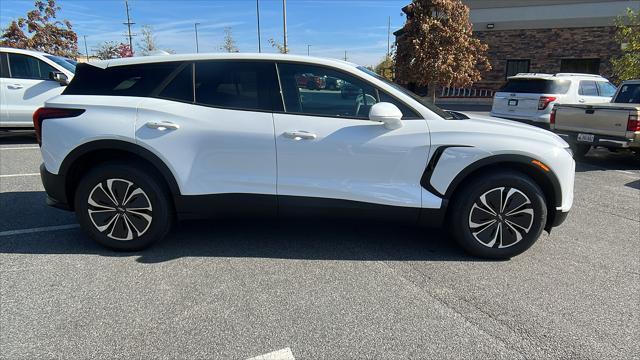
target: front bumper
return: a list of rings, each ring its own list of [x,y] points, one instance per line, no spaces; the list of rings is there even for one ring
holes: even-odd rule
[[[548,232],[550,232],[552,228],[559,226],[567,219],[569,213],[568,211],[564,212],[560,210],[556,210],[548,214],[547,225],[546,223],[545,230]]]
[[[41,179],[47,195],[47,205],[65,210],[72,210],[72,207],[69,203],[66,188],[66,178],[62,175],[58,175],[48,172],[44,164],[40,164],[40,171]]]

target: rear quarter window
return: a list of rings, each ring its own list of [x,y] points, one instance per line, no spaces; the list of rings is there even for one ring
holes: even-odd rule
[[[500,92],[523,93],[557,94],[566,94],[570,88],[571,82],[568,80],[552,79],[554,80],[544,79],[509,79],[505,85],[499,90]]]
[[[74,78],[62,94],[70,95],[99,95],[122,96],[150,96],[155,92],[165,85],[165,79],[176,71],[181,64],[180,62],[165,62],[167,63],[143,64],[110,67],[105,69],[86,64],[78,64]]]

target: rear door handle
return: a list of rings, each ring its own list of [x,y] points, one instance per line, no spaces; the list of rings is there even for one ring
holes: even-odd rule
[[[6,86],[10,89],[22,89],[23,87],[23,85],[21,84],[9,84]]]
[[[311,133],[306,131],[301,131],[297,130],[295,131],[285,132],[284,135],[285,137],[290,138],[296,140],[313,140],[317,138],[316,134]]]
[[[171,122],[148,122],[147,121],[146,126],[153,129],[157,129],[161,131],[167,130],[168,129],[173,130],[177,130],[180,126]]]
[[[583,103],[586,101],[583,99],[579,99],[578,102]]]

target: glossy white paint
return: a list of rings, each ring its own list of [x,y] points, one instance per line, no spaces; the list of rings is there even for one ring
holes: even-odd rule
[[[10,78],[0,77],[0,97],[2,100],[2,111],[0,111],[0,127],[33,127],[32,115],[35,110],[43,105],[46,100],[61,94],[65,87],[58,82],[52,80],[30,79],[18,78],[14,77]],[[53,61],[45,57],[46,54],[41,52],[1,47],[0,53],[14,53],[32,57],[44,62],[59,71],[63,73],[71,80],[73,74]]]
[[[80,107],[88,110],[77,118],[44,120],[42,154],[47,169],[55,174],[66,155],[79,145],[97,139],[110,138],[133,142],[153,152],[168,165],[177,181],[182,194],[252,193],[289,195],[353,200],[371,203],[409,207],[441,208],[442,199],[421,187],[420,179],[434,148],[444,145],[466,145],[470,148],[453,148],[445,151],[432,176],[431,186],[444,193],[454,177],[473,162],[489,156],[503,154],[521,154],[543,161],[558,176],[562,189],[562,211],[569,211],[573,198],[574,161],[566,150],[568,146],[561,138],[547,131],[513,122],[488,117],[468,120],[444,120],[417,101],[392,86],[357,69],[354,64],[332,60],[274,54],[201,54],[127,59],[100,63],[102,67],[147,62],[202,59],[267,59],[320,64],[337,68],[363,79],[393,95],[420,113],[424,119],[402,121],[403,126],[397,129],[388,129],[379,122],[341,118],[221,109],[158,99],[90,96],[59,96],[47,102],[49,107]]]
[[[429,147],[428,129],[425,120],[406,120],[402,128],[390,130],[380,123],[368,120],[294,115],[290,114],[274,114],[278,163],[278,194],[352,200],[379,204],[416,207],[420,207],[422,202],[420,179],[424,169]],[[315,139],[298,139],[287,137],[286,132],[302,131],[315,135]]]
[[[135,126],[135,136],[137,143],[160,156],[173,172],[183,195],[196,195],[226,193],[276,194],[276,150],[274,138],[273,118],[271,113],[222,109],[157,99],[145,99],[139,104],[138,116]],[[179,125],[178,130],[151,128],[146,125],[151,122],[165,122]]]

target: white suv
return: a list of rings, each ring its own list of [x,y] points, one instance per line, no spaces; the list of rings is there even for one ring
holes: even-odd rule
[[[604,78],[598,75],[566,73],[550,74],[528,73],[522,73],[508,78],[507,83],[495,94],[491,111],[492,116],[510,119],[528,121],[548,128],[550,120],[550,115],[554,104],[602,103],[609,102],[617,87]]]
[[[32,119],[33,112],[44,104],[48,99],[61,94],[69,80],[73,77],[75,69],[73,60],[40,52],[12,48],[0,47],[0,100],[2,104],[0,111],[0,128],[29,128],[33,126]]]
[[[197,54],[123,59],[79,65],[75,77],[61,96],[51,99],[33,115],[44,163],[40,170],[50,205],[74,210],[82,227],[99,243],[115,249],[128,250],[140,249],[166,236],[174,219],[252,214],[298,215],[302,214],[375,216],[431,225],[447,224],[456,240],[471,254],[492,258],[508,258],[529,249],[543,231],[561,223],[572,206],[575,163],[565,142],[554,134],[531,126],[498,120],[455,120],[447,113],[414,97],[410,92],[355,64],[334,60],[274,54]],[[306,76],[338,78],[340,86],[334,89],[309,90],[301,78]],[[343,97],[340,87],[355,89],[353,96]]]

